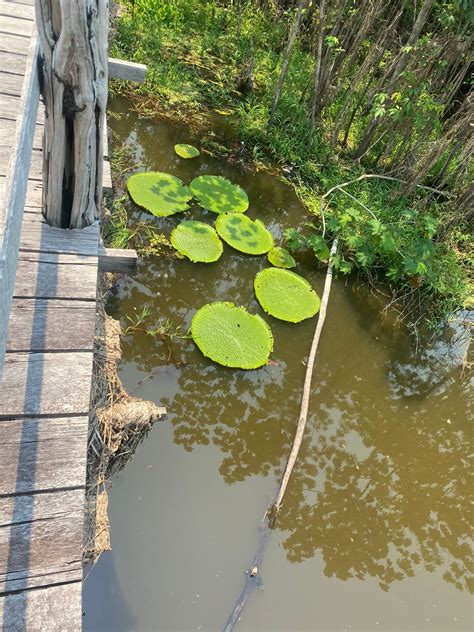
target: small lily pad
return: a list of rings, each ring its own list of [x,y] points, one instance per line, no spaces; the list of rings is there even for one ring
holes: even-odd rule
[[[213,176],[206,175],[195,178],[190,184],[190,188],[192,193],[202,207],[214,213],[243,213],[249,208],[249,200],[245,191],[239,186],[233,183],[221,176]]]
[[[230,214],[221,214],[216,221],[215,226],[219,235],[224,241],[237,250],[244,253],[254,255],[260,255],[268,252],[273,248],[274,242],[271,234],[260,220],[253,221],[245,215],[229,213]]]
[[[200,155],[200,151],[195,147],[189,144],[176,144],[174,147],[176,154],[185,159],[190,159],[196,157]]]
[[[192,320],[191,327],[191,336],[203,355],[220,364],[232,368],[255,369],[267,364],[273,345],[273,337],[270,327],[260,316],[251,314],[243,307],[236,307],[232,302],[213,302],[205,305],[197,311]]]
[[[320,310],[320,299],[307,280],[293,272],[279,268],[268,268],[259,272],[255,277],[254,284],[255,293],[258,300],[265,312],[278,319],[290,322],[297,323],[313,316]]]
[[[223,245],[217,233],[212,227],[205,223],[197,221],[190,220],[181,222],[177,227],[172,230],[170,237],[170,242],[176,250],[194,262],[212,263],[218,260],[222,254],[223,250]]]
[[[127,186],[130,196],[137,205],[143,207],[155,216],[167,216],[187,210],[189,206],[188,202],[192,199],[192,195],[188,187],[184,185],[180,179],[170,174],[161,172],[145,172],[132,175],[127,181]]]
[[[269,262],[273,265],[280,268],[292,268],[296,266],[296,261],[289,252],[285,249],[281,247],[276,246],[269,252],[267,257]]]

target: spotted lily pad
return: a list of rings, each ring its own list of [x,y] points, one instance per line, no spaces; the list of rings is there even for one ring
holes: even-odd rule
[[[202,222],[189,220],[190,221],[184,221],[171,231],[170,242],[176,250],[194,262],[212,263],[218,260],[223,252],[223,246],[221,241],[215,230],[207,224]]]
[[[244,253],[254,255],[264,254],[273,248],[274,242],[271,234],[260,220],[253,221],[245,215],[229,213],[230,214],[221,214],[217,219],[215,225],[217,231],[219,235],[224,241],[237,250]]]
[[[273,265],[280,268],[292,268],[296,266],[296,261],[289,252],[285,249],[279,246],[272,248],[267,257],[269,262]]]
[[[251,314],[243,307],[237,307],[231,302],[213,302],[205,305],[197,311],[192,320],[191,327],[191,334],[194,341],[204,355],[217,363],[231,368],[256,369],[266,364],[273,347],[273,337],[270,327],[260,316]]]
[[[239,186],[232,183],[222,176],[213,176],[205,175],[195,178],[190,184],[190,188],[192,193],[202,207],[215,213],[243,213],[248,209],[249,203],[248,197],[245,191]]]
[[[257,299],[264,310],[272,316],[281,320],[297,323],[313,316],[320,310],[320,298],[305,279],[293,272],[279,268],[267,268],[257,274],[254,281],[254,286]]]
[[[192,195],[188,187],[184,185],[180,179],[170,174],[161,172],[143,172],[131,176],[127,181],[127,186],[130,196],[137,205],[143,207],[155,216],[168,216],[188,209]]]
[[[176,154],[185,159],[190,159],[199,156],[201,152],[197,148],[192,145],[186,144],[176,144],[174,147]]]

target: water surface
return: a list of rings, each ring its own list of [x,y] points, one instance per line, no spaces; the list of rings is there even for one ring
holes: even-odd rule
[[[359,286],[339,278],[334,283],[313,382],[310,410],[304,443],[262,569],[265,590],[253,594],[238,630],[247,631],[466,631],[472,629],[471,531],[469,377],[461,368],[466,345],[458,330],[432,342],[411,339],[392,319],[380,317],[381,300]],[[168,344],[139,332],[124,339],[121,377],[128,391],[166,406],[169,416],[155,427],[126,469],[113,483],[110,494],[112,552],[103,556],[84,584],[84,630],[221,630],[244,583],[244,571],[252,560],[263,514],[275,491],[297,422],[304,372],[315,320],[292,326],[266,316],[276,339],[271,365],[249,372],[221,368],[203,358],[190,340],[175,339]],[[108,309],[123,322],[146,305],[156,321],[168,321],[186,333],[195,310],[212,300],[229,300],[263,315],[253,296],[252,279],[267,264],[264,257],[249,258],[226,247],[220,262],[210,265],[157,257],[142,260],[137,273],[122,282]],[[121,140],[126,140],[147,168],[172,172],[187,182],[201,174],[222,174],[245,187],[251,202],[248,216],[263,219],[278,241],[284,228],[304,222],[304,209],[288,187],[266,174],[244,174],[205,155],[187,162],[173,154],[175,142],[200,143],[182,128],[138,119],[119,98],[110,107],[123,115],[108,122]],[[299,259],[297,269],[321,293],[325,270],[316,270],[312,260]],[[156,220],[157,228],[168,234],[181,217]],[[210,222],[216,217],[194,207],[188,216]],[[130,204],[133,218],[146,217]]]

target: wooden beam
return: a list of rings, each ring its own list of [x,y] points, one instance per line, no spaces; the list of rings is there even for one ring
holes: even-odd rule
[[[141,83],[145,81],[147,70],[146,65],[113,58],[108,57],[108,66],[109,78],[113,78],[130,81]]]
[[[101,247],[99,250],[99,257],[98,261],[99,265],[99,272],[116,272],[131,273],[135,271],[138,259],[137,252],[132,249],[114,249]]]

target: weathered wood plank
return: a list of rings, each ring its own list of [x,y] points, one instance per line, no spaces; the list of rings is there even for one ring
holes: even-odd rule
[[[0,145],[11,146],[12,140],[14,138],[16,123],[16,121],[9,119],[2,119],[0,123]],[[35,127],[33,141],[33,149],[41,150],[42,146],[42,141],[43,125],[36,125]]]
[[[35,16],[34,6],[28,5],[17,2],[12,2],[4,0],[0,0],[0,15],[21,18],[29,20],[34,20]]]
[[[8,418],[21,416],[79,414],[87,414],[89,410],[89,403],[92,366],[92,354],[88,352],[60,353],[8,353],[5,357],[3,377],[0,388],[0,418],[4,417]]]
[[[104,159],[103,166],[103,194],[111,194],[113,191],[113,187],[111,169],[110,162]]]
[[[145,81],[147,69],[146,65],[128,61],[108,57],[108,70],[110,78],[114,78],[141,83]]]
[[[13,300],[10,315],[7,345],[7,351],[64,351],[71,350],[92,351],[96,316],[96,307],[94,301],[73,301],[50,299],[21,299],[17,298]]]
[[[99,227],[97,223],[91,226],[81,229],[68,230],[49,226],[46,222],[42,223],[29,221],[26,216],[23,222],[21,235],[20,250],[24,251],[28,250],[64,254],[97,255],[99,244]]]
[[[97,265],[97,257],[91,257],[76,255],[61,255],[30,253],[24,252],[19,255],[16,279],[13,295],[15,297],[73,299],[96,300]]]
[[[34,23],[30,20],[17,16],[10,16],[3,14],[0,10],[0,33],[21,36],[29,39],[32,35],[34,27]]]
[[[42,152],[38,150],[31,150],[31,160],[28,178],[32,180],[41,181],[42,179],[42,167],[43,161],[42,156]],[[11,146],[6,146],[0,145],[0,175],[5,177],[8,173],[10,168],[10,161],[12,154],[12,150]],[[34,134],[32,127],[31,134],[31,143],[32,143]],[[25,179],[25,185],[26,183],[26,177]]]
[[[25,54],[28,47],[29,42],[29,38],[21,35],[15,35],[7,33],[2,33],[0,39],[0,51],[21,54]]]
[[[0,499],[0,592],[50,585],[57,582],[80,580],[82,576],[81,557],[82,553],[84,488],[72,490],[4,497]]]
[[[19,117],[19,112],[21,111],[20,104],[20,97],[10,95],[2,94],[0,91],[0,119],[8,119],[16,121]],[[41,105],[38,109],[37,115],[39,124],[44,124],[44,109]]]
[[[104,272],[119,272],[130,273],[135,271],[138,259],[137,252],[132,249],[114,249],[102,247],[99,251],[99,271]]]
[[[28,180],[25,201],[25,206],[32,207],[42,207],[42,182],[32,180]]]
[[[3,70],[7,70],[11,73],[23,76],[25,71],[27,58],[26,51],[24,54],[14,53],[4,51],[0,51],[0,66]]]
[[[0,495],[9,495],[13,493],[27,493],[80,487],[85,485],[88,423],[88,416],[75,417],[11,420],[0,422],[0,443],[2,447],[2,458],[0,462]]]
[[[20,96],[23,83],[23,76],[17,74],[1,71],[0,72],[0,89],[4,94],[8,94],[16,96]],[[2,67],[0,63],[0,68]]]
[[[32,590],[0,597],[0,626],[4,632],[38,632],[46,630],[50,632],[77,632],[81,629],[82,611],[82,585],[80,581],[67,584]]]

